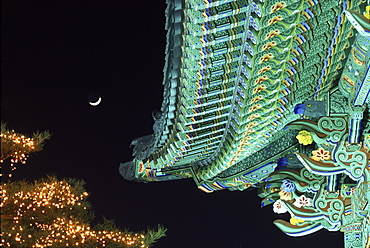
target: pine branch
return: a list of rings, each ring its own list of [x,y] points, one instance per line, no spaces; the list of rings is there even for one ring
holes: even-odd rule
[[[25,164],[27,159],[31,153],[34,153],[42,150],[46,140],[51,138],[51,133],[48,131],[42,131],[44,132],[37,131],[30,137],[26,135],[18,133],[13,130],[8,129],[6,122],[1,122],[1,131],[0,135],[1,141],[1,152],[0,163],[3,163],[5,160],[10,159],[10,166],[11,170],[16,169],[15,164],[20,163]],[[11,176],[11,174],[8,175]]]
[[[43,131],[41,132],[37,130],[37,131],[32,134],[32,137],[35,143],[36,145],[37,143],[36,151],[41,151],[43,148],[45,141],[51,138],[52,134],[48,131]]]
[[[45,247],[52,244],[52,247],[80,246],[85,247],[120,247],[125,248],[129,247],[134,248],[149,247],[158,239],[165,236],[166,229],[160,225],[156,230],[150,229],[146,232],[142,233],[134,233],[127,230],[123,230],[116,226],[113,220],[109,220],[103,217],[103,222],[91,228],[91,221],[94,215],[89,203],[86,199],[88,195],[83,186],[86,183],[82,180],[68,178],[61,180],[54,175],[49,175],[46,177],[32,182],[24,181],[9,181],[0,185],[1,229],[1,237],[0,246],[22,247]]]
[[[149,247],[156,242],[157,242],[157,240],[163,237],[166,237],[166,233],[167,229],[163,226],[162,225],[158,225],[156,229],[148,229],[146,233],[145,234],[145,238],[144,240],[146,245]]]

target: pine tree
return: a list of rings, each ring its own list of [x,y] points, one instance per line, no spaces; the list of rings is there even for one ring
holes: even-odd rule
[[[33,182],[21,181],[2,183],[0,188],[1,200],[0,206],[1,212],[1,246],[8,247],[30,248],[31,247],[84,247],[88,248],[103,247],[148,247],[153,244],[156,240],[164,236],[166,231],[163,227],[158,226],[157,230],[151,230],[141,233],[134,233],[119,229],[112,221],[104,219],[103,223],[99,224],[93,227],[89,224],[94,217],[94,214],[89,203],[86,199],[89,195],[85,190],[83,180],[67,179],[60,180],[54,176],[49,176]]]
[[[30,137],[23,134],[17,133],[13,130],[8,129],[6,124],[2,122],[1,125],[1,131],[0,135],[1,141],[1,152],[0,163],[3,163],[6,159],[10,159],[10,164],[11,170],[15,170],[15,164],[20,163],[25,164],[29,155],[29,154],[40,151],[43,149],[44,144],[47,139],[50,139],[51,135],[49,131],[45,131],[41,132],[37,131]],[[11,174],[8,175],[11,177]]]

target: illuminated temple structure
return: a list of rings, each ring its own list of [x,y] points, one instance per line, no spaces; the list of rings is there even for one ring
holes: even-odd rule
[[[208,193],[219,190],[242,191],[249,188],[256,188],[264,206],[272,203],[275,213],[288,213],[282,216],[287,220],[277,220],[273,223],[289,236],[303,236],[324,228],[330,231],[344,231],[345,247],[370,247],[370,123],[369,119],[370,87],[370,8],[365,0],[218,0],[168,0],[166,12],[167,41],[163,81],[164,89],[163,100],[160,111],[153,111],[154,124],[152,134],[135,139],[132,143],[134,160],[120,165],[119,171],[124,178],[135,181],[146,182],[193,178],[198,188]]]

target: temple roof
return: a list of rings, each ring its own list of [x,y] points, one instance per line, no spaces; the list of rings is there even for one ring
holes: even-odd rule
[[[246,188],[257,183],[274,170],[280,154],[291,152],[298,147],[298,143],[294,138],[296,132],[284,129],[287,123],[303,117],[294,111],[296,106],[308,101],[318,103],[317,113],[328,111],[330,94],[335,94],[351,46],[353,42],[355,31],[345,14],[346,10],[361,11],[363,0],[344,1],[332,0],[291,0],[283,1],[269,0],[252,2],[244,0],[233,1],[167,0],[166,16],[167,41],[163,81],[164,89],[163,100],[160,113],[155,116],[154,134],[134,140],[134,161],[121,165],[121,174],[127,178],[142,181],[168,180],[193,177],[200,188],[207,192],[223,188],[237,189]],[[129,175],[123,171],[130,171]]]

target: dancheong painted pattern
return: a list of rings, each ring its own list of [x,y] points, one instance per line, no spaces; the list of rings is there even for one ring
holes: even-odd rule
[[[198,188],[208,193],[219,190],[243,190],[251,187],[258,188],[263,205],[273,204],[275,213],[290,212],[290,221],[278,220],[274,223],[285,233],[292,236],[302,236],[324,228],[331,231],[342,230],[345,234],[345,247],[366,247],[370,245],[369,183],[370,169],[369,155],[370,137],[369,104],[370,86],[370,8],[365,0],[289,0],[285,1],[267,0],[210,1],[202,0],[168,0],[166,12],[167,41],[164,74],[164,97],[160,111],[153,111],[153,134],[132,140],[134,161],[121,164],[119,171],[125,179],[143,182],[193,178]]]

